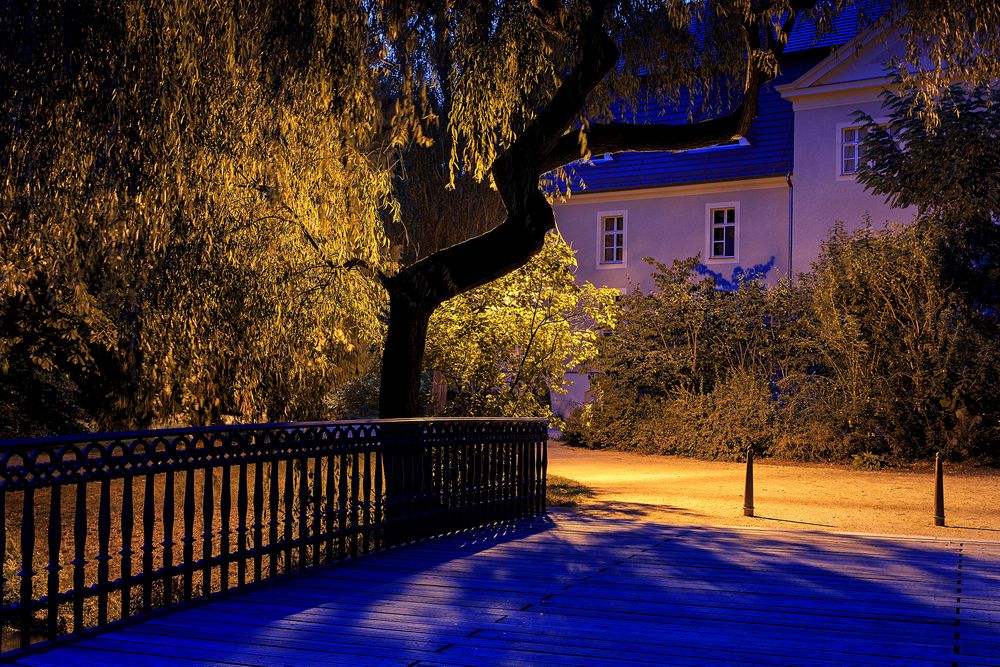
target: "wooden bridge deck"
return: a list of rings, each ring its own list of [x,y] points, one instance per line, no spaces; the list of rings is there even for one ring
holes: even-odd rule
[[[546,518],[434,541],[266,585],[254,590],[167,614],[22,659],[19,664],[39,666],[280,665],[391,665],[450,666],[507,665],[634,667],[638,665],[1000,665],[1000,543],[832,535],[822,533],[674,527],[555,514]]]

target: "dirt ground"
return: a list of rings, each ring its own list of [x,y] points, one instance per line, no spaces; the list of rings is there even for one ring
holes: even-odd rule
[[[549,444],[549,475],[554,476],[553,495],[585,511],[605,516],[642,519],[678,524],[800,529],[840,532],[929,536],[1000,541],[1000,471],[966,470],[950,471],[946,465],[944,484],[946,527],[933,526],[934,469],[868,472],[837,465],[776,463],[758,460],[754,464],[754,492],[755,518],[743,517],[744,464],[575,448],[554,441]]]

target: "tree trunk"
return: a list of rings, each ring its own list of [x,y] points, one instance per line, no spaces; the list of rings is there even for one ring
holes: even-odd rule
[[[420,413],[420,377],[429,320],[436,304],[417,303],[403,289],[389,289],[390,301],[388,328],[382,360],[380,384],[379,409],[380,417],[385,418],[417,417]]]
[[[433,308],[409,296],[398,275],[387,284],[390,297],[389,318],[381,369],[379,405],[380,418],[396,418],[417,417],[420,413],[420,376],[428,325]],[[385,491],[383,523],[385,527],[379,539],[385,545],[399,545],[421,537],[421,526],[414,521],[414,515],[434,507],[423,507],[419,498],[427,495],[433,485],[431,451],[417,442],[409,427],[386,427],[382,462]]]

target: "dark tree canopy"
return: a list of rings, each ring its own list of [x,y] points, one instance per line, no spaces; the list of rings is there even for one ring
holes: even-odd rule
[[[325,393],[366,354],[368,341],[382,334],[377,315],[383,298],[377,287],[360,275],[332,267],[352,259],[383,266],[389,250],[376,220],[379,209],[391,203],[386,167],[358,148],[370,145],[381,116],[370,79],[359,80],[345,97],[346,77],[365,72],[369,64],[360,34],[344,40],[350,28],[364,26],[362,14],[352,25],[338,10],[299,11],[277,3],[4,1],[0,3],[0,367],[5,371],[69,378],[95,427],[120,428],[166,421],[218,421],[223,414],[258,420],[319,417]]]

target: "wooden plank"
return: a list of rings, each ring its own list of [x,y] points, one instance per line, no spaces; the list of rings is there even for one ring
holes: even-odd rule
[[[798,531],[688,528],[558,515],[442,538],[284,580],[23,659],[25,665],[232,665],[447,665],[453,667],[497,665],[634,667],[638,665],[766,665],[773,667],[837,665],[1000,665],[1000,598],[993,592],[1000,584],[1000,545],[949,540],[849,536]]]
[[[360,653],[352,653],[350,647],[330,646],[326,652],[288,647],[276,648],[254,644],[228,644],[224,642],[190,641],[178,637],[164,638],[142,635],[119,635],[115,634],[87,640],[80,643],[80,647],[117,653],[132,653],[155,658],[182,658],[190,660],[205,660],[257,667],[297,666],[308,667],[353,667],[360,664],[376,667],[387,667],[406,664],[427,655],[374,647]]]
[[[678,646],[719,648],[719,631],[712,628],[670,628],[653,633],[636,631],[630,624],[623,623],[611,630],[586,627],[590,634],[582,635],[579,626],[550,628],[537,626],[520,627],[507,623],[502,623],[497,626],[484,627],[474,635],[478,638],[546,643],[553,646],[594,647],[641,653],[652,651],[668,652]],[[726,629],[726,645],[738,647],[741,652],[766,654],[779,661],[781,656],[788,656],[794,663],[801,657],[810,658],[858,660],[860,656],[882,655],[889,656],[896,652],[897,644],[874,637],[837,637],[834,643],[821,636],[812,636],[812,643],[804,648],[802,639],[791,635],[769,635],[749,630],[737,632]],[[952,644],[943,642],[935,643],[922,639],[916,639],[906,645],[914,651],[907,659],[930,660],[926,647],[952,649]],[[968,643],[962,647],[962,652],[971,655],[996,657],[996,645],[983,643]]]
[[[17,663],[37,667],[108,667],[112,665],[120,665],[130,667],[170,667],[177,664],[181,667],[232,667],[233,663],[226,663],[180,658],[176,656],[160,657],[131,653],[99,651],[73,646],[59,648],[58,660],[54,663],[49,654],[39,654],[23,658]]]

